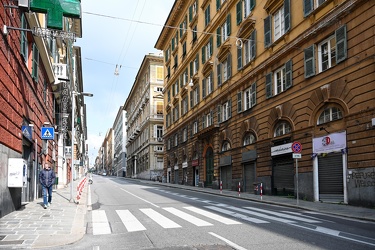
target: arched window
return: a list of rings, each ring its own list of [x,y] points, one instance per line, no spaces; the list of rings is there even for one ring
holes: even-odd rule
[[[342,112],[339,108],[335,107],[328,107],[323,110],[318,119],[317,124],[318,125],[326,123],[337,120],[342,118]]]
[[[284,121],[283,121],[279,123],[278,124],[275,129],[274,133],[274,137],[282,136],[283,135],[287,134],[291,132],[291,127],[289,123]]]
[[[243,139],[243,146],[249,145],[255,143],[256,141],[255,135],[252,133],[247,133]]]
[[[224,141],[222,145],[222,152],[224,152],[230,150],[231,147],[229,142],[228,141]]]

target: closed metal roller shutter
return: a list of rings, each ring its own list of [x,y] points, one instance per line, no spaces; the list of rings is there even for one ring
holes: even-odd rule
[[[294,195],[294,166],[293,161],[285,158],[283,159],[274,160],[273,171],[273,189],[275,193],[275,194],[290,195]]]
[[[334,202],[341,202],[344,200],[343,189],[343,170],[342,153],[334,153],[324,156],[318,156],[318,168],[319,190],[319,198],[321,201]]]
[[[222,188],[225,189],[231,189],[232,185],[232,179],[231,166],[223,166],[225,167],[221,167],[221,172]]]
[[[244,182],[245,190],[243,191],[247,192],[251,192],[252,193],[254,189],[254,187],[253,185],[256,179],[256,176],[255,163],[246,163],[244,166],[244,176],[245,184]]]

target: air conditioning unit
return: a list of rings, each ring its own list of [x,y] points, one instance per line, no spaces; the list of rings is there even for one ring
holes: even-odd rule
[[[158,137],[157,140],[157,141],[162,142],[163,140],[163,138],[162,137]]]

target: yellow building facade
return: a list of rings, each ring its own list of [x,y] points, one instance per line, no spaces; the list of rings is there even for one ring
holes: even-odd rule
[[[183,1],[176,0],[154,47],[164,51],[164,63],[165,81],[163,94],[165,107],[164,155],[164,174],[167,182],[235,190],[240,187],[242,192],[253,192],[260,182],[265,195],[290,195],[313,201],[334,202],[373,206],[375,199],[375,164],[374,145],[375,109],[374,38],[373,27],[375,2],[362,0],[266,0],[207,0]]]

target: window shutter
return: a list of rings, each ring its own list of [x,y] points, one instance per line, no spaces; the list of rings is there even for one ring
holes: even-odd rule
[[[232,103],[231,105],[231,99],[229,99],[228,102],[228,119],[231,118],[232,110],[232,105],[231,107]]]
[[[239,25],[242,21],[243,14],[242,13],[242,1],[239,1],[236,6],[236,17],[237,25]]]
[[[193,67],[194,61],[191,61],[190,64],[190,79],[193,75]]]
[[[26,31],[21,31],[21,45],[20,43],[21,50],[21,54],[26,62],[27,60],[27,38]],[[21,28],[26,29],[27,29],[27,27],[25,15],[22,15],[21,24]]]
[[[200,101],[200,88],[198,84],[197,89],[197,103],[201,102]]]
[[[272,73],[268,73],[266,76],[266,98],[268,98],[272,97],[272,77],[273,73],[271,72]]]
[[[191,5],[189,8],[189,22],[193,21],[192,20],[192,10],[193,6]]]
[[[218,105],[218,123],[221,123],[221,111],[222,105]]]
[[[206,63],[205,62],[205,57],[206,59],[205,52],[205,46],[203,46],[202,49],[202,64]]]
[[[256,82],[254,82],[251,87],[251,107],[255,106],[256,104],[256,90],[257,90],[256,86]]]
[[[184,75],[182,75],[184,74],[180,75],[180,86],[182,89],[184,82],[183,83],[184,78]]]
[[[237,68],[239,71],[242,67],[242,47],[237,47]]]
[[[315,0],[304,0],[303,6],[304,16],[305,17],[309,15],[313,10],[313,1]]]
[[[221,6],[221,0],[216,0],[216,4],[217,10],[219,10]]]
[[[308,78],[315,75],[315,49],[314,45],[311,45],[311,46],[305,49],[304,52],[304,60],[305,74],[305,78]]]
[[[335,31],[336,43],[336,48],[337,54],[336,59],[337,63],[339,63],[343,61],[347,58],[347,38],[346,25],[343,25]]]
[[[285,33],[289,31],[291,27],[291,19],[290,4],[290,0],[284,0],[284,23]]]
[[[180,30],[179,33],[181,39],[182,36],[184,31],[183,28],[183,23],[181,23],[180,26]]]
[[[230,36],[231,32],[231,16],[229,13],[227,17],[227,23],[226,21],[227,25],[227,35]]]
[[[213,50],[213,38],[211,35],[209,43],[210,49],[210,58],[212,56]]]
[[[191,91],[190,94],[190,107],[192,108],[194,106],[193,101],[193,92],[195,91]]]
[[[206,79],[205,77],[202,81],[202,97],[203,99],[206,95]]]
[[[242,92],[238,92],[237,95],[237,111],[238,113],[242,112],[242,96],[243,92],[241,91]]]
[[[32,63],[32,76],[36,82],[38,79],[38,73],[39,57],[39,52],[35,43],[33,45],[32,54],[33,52]]]
[[[249,59],[253,60],[256,56],[256,30],[255,30],[251,33],[250,42],[251,58]]]
[[[251,12],[255,7],[256,3],[256,0],[250,0],[250,8]]]
[[[264,20],[264,30],[265,44],[265,48],[269,47],[271,44],[271,26],[272,28],[271,20],[272,20],[271,16],[267,16]]]
[[[221,86],[222,82],[221,77],[221,64],[220,62],[217,66],[217,72],[218,86]]]
[[[210,124],[213,125],[213,112],[211,109],[210,114]]]
[[[292,72],[293,74],[292,65],[292,60],[290,60],[285,64],[286,78],[286,89],[290,88],[292,85]]]
[[[231,54],[228,54],[227,63],[227,69],[228,79],[231,78],[232,69],[231,60],[231,56],[232,58]]]
[[[202,118],[202,129],[204,129],[206,127],[205,124],[206,115],[203,115]]]
[[[218,27],[217,30],[217,47],[220,47],[221,45],[221,27]]]
[[[199,53],[197,53],[196,58],[197,63],[197,67],[196,71],[198,72],[199,66]]]
[[[157,138],[157,125],[154,125],[154,132],[153,135],[154,133],[154,138]]]

